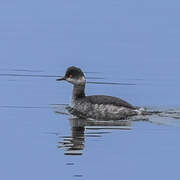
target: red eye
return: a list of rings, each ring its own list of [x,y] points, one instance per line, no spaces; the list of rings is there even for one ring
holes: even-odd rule
[[[72,75],[70,73],[69,78],[72,78]]]

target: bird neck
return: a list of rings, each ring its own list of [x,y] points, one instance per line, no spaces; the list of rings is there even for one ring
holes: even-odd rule
[[[73,99],[77,99],[85,97],[85,85],[74,85],[73,88]]]

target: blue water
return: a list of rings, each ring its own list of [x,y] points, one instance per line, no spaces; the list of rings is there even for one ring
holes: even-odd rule
[[[1,142],[0,157],[0,179],[42,179],[46,180],[53,179],[135,179],[139,180],[150,179],[179,179],[180,174],[179,163],[180,159],[179,155],[180,147],[179,139],[180,135],[180,120],[169,117],[151,117],[151,121],[123,122],[126,124],[110,124],[106,126],[102,124],[84,124],[79,128],[71,120],[68,115],[56,113],[57,104],[70,104],[72,86],[64,82],[56,82],[56,76],[62,76],[68,66],[74,65],[82,68],[89,81],[104,82],[108,84],[87,84],[86,94],[104,94],[121,97],[134,105],[153,108],[176,109],[180,108],[179,94],[180,90],[179,80],[180,54],[179,48],[180,44],[180,3],[176,0],[169,1],[155,0],[145,2],[140,0],[120,2],[116,0],[107,1],[55,1],[51,2],[37,1],[5,0],[0,3],[0,109],[0,137]],[[79,149],[67,151],[74,146]],[[129,83],[123,85],[107,83]]]

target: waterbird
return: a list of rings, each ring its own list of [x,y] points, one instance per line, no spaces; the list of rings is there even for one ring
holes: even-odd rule
[[[72,84],[73,84],[72,103],[70,104],[72,105],[67,108],[70,113],[78,117],[83,118],[87,118],[103,120],[117,120],[126,119],[129,117],[131,117],[142,113],[139,107],[134,106],[127,102],[119,98],[111,96],[103,95],[98,95],[86,96],[85,92],[86,80],[85,76],[83,72],[80,68],[73,66],[70,67],[68,67],[64,76],[55,80],[60,81],[64,80]]]

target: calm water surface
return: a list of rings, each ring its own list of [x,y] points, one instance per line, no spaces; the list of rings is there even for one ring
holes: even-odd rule
[[[180,40],[179,1],[156,1],[146,2],[129,0],[125,2],[114,1],[56,1],[52,2],[36,1],[25,2],[18,0],[12,1],[2,1],[0,8],[0,101],[0,137],[1,142],[0,157],[0,179],[42,179],[46,180],[53,179],[135,179],[139,180],[150,179],[179,179],[180,175],[179,161],[180,145],[179,141],[180,135],[180,107],[179,94],[180,90],[179,79],[180,56],[179,45]],[[70,65],[80,66],[85,72],[88,82],[86,89],[87,94],[105,94],[120,97],[135,105],[150,108],[154,110],[162,109],[177,113],[149,117],[149,121],[92,121],[76,119],[71,119],[64,108],[71,100],[72,85],[62,82],[55,82],[56,78],[63,75],[66,69]]]

